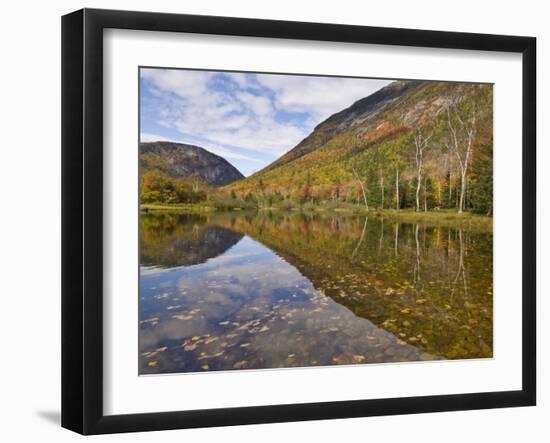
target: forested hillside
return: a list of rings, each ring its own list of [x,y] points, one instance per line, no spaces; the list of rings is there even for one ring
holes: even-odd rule
[[[244,177],[238,170],[223,158],[212,153],[200,147],[186,144],[163,141],[140,143],[139,149],[140,179],[140,203],[197,203],[207,199],[209,188],[228,184]]]
[[[451,208],[458,212],[471,211],[492,215],[492,145],[493,141],[492,120],[492,85],[419,81],[396,81],[372,95],[358,101],[348,108],[332,116],[317,126],[310,136],[269,166],[250,177],[233,183],[224,189],[234,198],[256,203],[258,207],[320,205],[326,206],[357,205],[367,208],[413,208],[418,211]]]

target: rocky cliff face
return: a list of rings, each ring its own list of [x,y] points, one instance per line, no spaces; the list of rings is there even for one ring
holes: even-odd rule
[[[154,142],[140,143],[140,165],[141,171],[157,170],[175,178],[199,177],[208,184],[215,186],[222,186],[244,178],[240,172],[226,160],[198,146],[162,141]]]

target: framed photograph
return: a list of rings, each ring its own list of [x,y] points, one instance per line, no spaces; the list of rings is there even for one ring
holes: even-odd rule
[[[536,321],[535,38],[233,18],[83,9],[62,19],[62,241],[62,426],[83,434],[93,434],[536,405]]]

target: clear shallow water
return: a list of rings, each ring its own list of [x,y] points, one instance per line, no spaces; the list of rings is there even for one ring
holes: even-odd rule
[[[306,216],[294,214],[215,214],[206,216],[161,213],[141,215],[140,322],[140,373],[144,374],[385,362],[492,357],[492,235],[447,228],[395,223],[375,217]]]

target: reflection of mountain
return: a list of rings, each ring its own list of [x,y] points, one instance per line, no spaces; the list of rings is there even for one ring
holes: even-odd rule
[[[140,373],[144,374],[203,371],[203,365],[208,364],[208,370],[249,369],[316,366],[343,364],[427,360],[428,356],[414,346],[402,345],[393,334],[356,315],[344,306],[319,293],[308,279],[294,267],[265,246],[246,236],[226,254],[197,266],[184,266],[165,272],[144,273],[140,290]],[[151,366],[151,353],[157,363]]]
[[[234,245],[242,238],[243,234],[218,226],[208,225],[205,218],[182,215],[178,216],[167,214],[141,214],[141,229],[140,264],[146,266],[156,266],[169,267],[198,264],[222,254]]]
[[[492,291],[491,246],[489,237],[482,234],[467,234],[451,228],[422,228],[412,225],[393,225],[372,217],[366,223],[364,218],[356,218],[283,216],[279,218],[260,217],[234,220],[228,227],[248,235],[263,243],[295,267],[321,291],[359,316],[365,318],[394,334],[403,341],[414,345],[431,354],[449,358],[483,358],[492,356]],[[477,249],[466,257],[464,251],[466,242]],[[470,286],[465,285],[469,274]]]
[[[201,263],[226,251],[246,234],[265,245],[298,270],[319,290],[359,317],[365,318],[394,335],[405,343],[411,344],[432,355],[447,358],[484,358],[492,356],[492,235],[487,233],[463,231],[453,228],[400,224],[374,217],[338,216],[309,216],[285,213],[268,212],[263,214],[227,213],[204,216],[179,214],[141,214],[141,264],[146,265],[175,266]],[[259,276],[265,284],[268,278]]]

